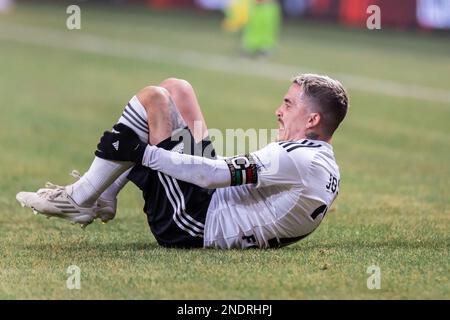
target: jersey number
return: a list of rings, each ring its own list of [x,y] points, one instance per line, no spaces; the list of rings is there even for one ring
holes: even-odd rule
[[[330,173],[329,181],[327,185],[325,186],[327,190],[333,192],[331,193],[335,193],[338,189],[339,184],[339,180],[331,174]]]

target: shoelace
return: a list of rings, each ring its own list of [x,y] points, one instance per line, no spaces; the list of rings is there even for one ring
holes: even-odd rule
[[[61,195],[65,190],[64,186],[57,185],[50,182],[46,182],[45,185],[45,189],[39,190],[38,193],[40,196],[47,197],[50,199],[54,199]],[[77,181],[81,177],[80,173],[76,170],[72,170],[70,174],[69,175],[77,179]]]
[[[54,199],[61,195],[65,190],[65,188],[61,186],[53,184],[54,183],[48,182],[45,185],[45,189],[42,189],[37,192],[38,195],[46,198],[53,199]]]

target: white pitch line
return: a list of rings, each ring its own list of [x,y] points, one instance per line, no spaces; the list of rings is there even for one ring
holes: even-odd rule
[[[85,34],[79,31],[58,30],[5,23],[0,23],[0,39],[41,46],[72,50],[109,56],[147,61],[175,64],[182,66],[234,74],[244,76],[253,76],[271,79],[288,81],[292,76],[298,73],[313,72],[320,73],[319,70],[309,70],[303,67],[259,61],[253,61],[249,59],[197,52],[198,51],[174,49],[155,45],[134,43],[120,40]],[[343,82],[347,88],[384,95],[446,103],[450,103],[450,91],[417,85],[402,84],[397,82],[349,74],[329,74]]]

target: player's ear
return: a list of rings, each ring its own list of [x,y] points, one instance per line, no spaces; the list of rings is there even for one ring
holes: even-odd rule
[[[307,124],[307,128],[312,128],[318,126],[321,120],[321,116],[320,113],[316,112],[314,113],[310,113],[308,119]]]

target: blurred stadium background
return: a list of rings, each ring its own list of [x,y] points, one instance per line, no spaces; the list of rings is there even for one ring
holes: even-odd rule
[[[61,299],[123,298],[164,299],[322,299],[346,298],[381,299],[450,298],[449,273],[450,183],[450,1],[416,0],[389,1],[385,0],[286,0],[281,2],[282,20],[277,44],[271,54],[253,58],[242,54],[242,32],[232,33],[224,31],[225,2],[218,0],[13,1],[0,0],[0,299],[36,298]],[[186,78],[196,88],[209,128],[271,128],[275,126],[274,112],[287,88],[291,76],[305,72],[325,73],[338,79],[349,89],[351,106],[347,120],[335,137],[334,146],[342,177],[340,194],[333,209],[319,228],[307,239],[285,249],[261,251],[170,250],[159,248],[148,230],[139,193],[131,184],[120,195],[118,216],[107,225],[93,224],[84,231],[63,221],[47,220],[20,208],[14,197],[19,190],[36,190],[48,180],[60,184],[70,183],[68,172],[75,168],[84,173],[90,163],[99,135],[116,121],[125,103],[141,87],[172,77]],[[381,9],[381,30],[366,29],[367,7],[372,3]],[[67,30],[67,9],[72,3],[81,7],[81,30]],[[67,290],[67,269],[71,264],[81,267],[81,290]],[[368,268],[372,264],[381,268],[381,290],[367,288]]]

